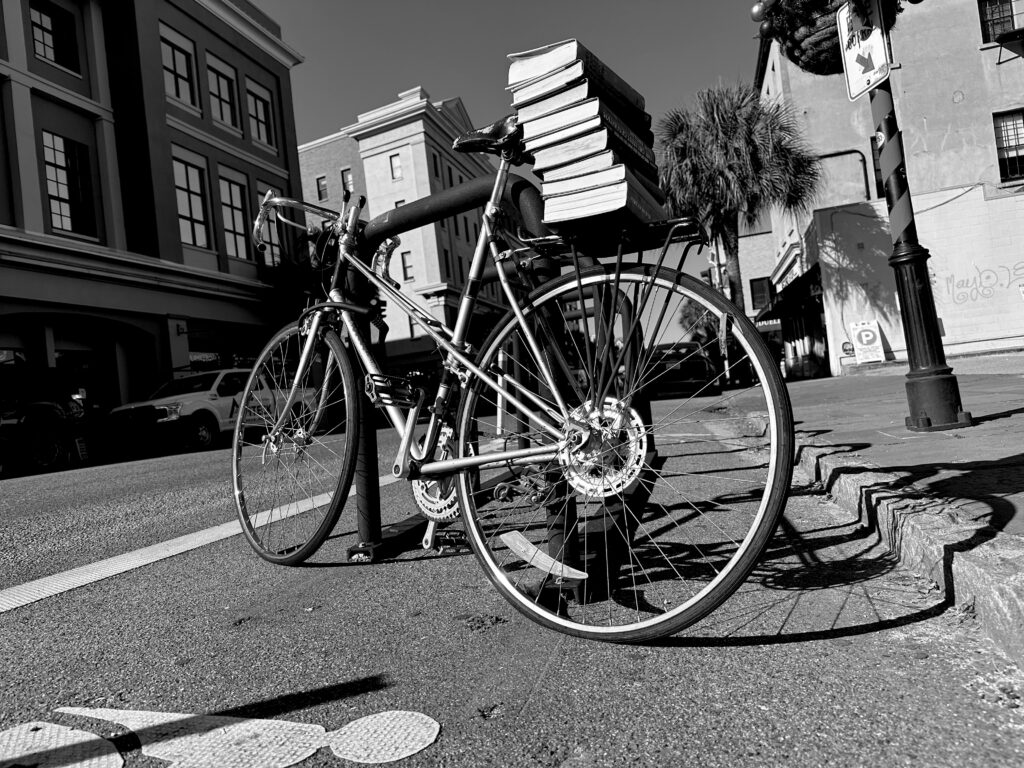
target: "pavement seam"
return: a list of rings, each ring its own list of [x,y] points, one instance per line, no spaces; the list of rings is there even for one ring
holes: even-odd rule
[[[955,497],[940,497],[882,469],[854,453],[837,452],[837,447],[818,437],[801,437],[797,460],[802,470],[819,482],[838,504],[859,518],[862,524],[875,530],[882,542],[904,568],[934,580],[949,601],[973,607],[985,633],[1013,662],[1024,668],[1024,554],[1024,537],[996,530],[974,518],[978,517],[979,501]]]

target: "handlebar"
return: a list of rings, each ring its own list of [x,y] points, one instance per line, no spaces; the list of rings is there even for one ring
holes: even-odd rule
[[[268,189],[261,204],[253,226],[252,239],[257,250],[262,253],[267,249],[262,237],[263,229],[272,210],[276,208],[293,208],[317,215],[332,222],[337,227],[344,217],[344,209],[340,212],[295,199],[275,196],[272,189]],[[299,230],[308,231],[306,226],[290,220],[278,212],[277,220]],[[346,189],[343,203],[347,204],[349,199],[349,193]]]

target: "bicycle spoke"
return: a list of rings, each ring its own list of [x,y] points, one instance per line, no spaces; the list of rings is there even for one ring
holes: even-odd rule
[[[465,392],[459,418],[459,434],[498,442],[498,450],[551,444],[557,459],[535,465],[482,467],[479,480],[490,492],[474,496],[463,479],[457,486],[475,552],[507,599],[529,617],[558,630],[587,637],[615,640],[653,638],[693,623],[742,583],[775,524],[791,465],[791,433],[788,412],[767,417],[787,401],[753,326],[729,320],[724,338],[733,354],[696,386],[696,395],[675,400],[660,394],[678,367],[702,363],[720,338],[686,341],[697,323],[682,319],[686,306],[706,324],[733,315],[721,297],[685,276],[653,279],[647,266],[569,274],[524,309],[569,412],[561,441],[504,419],[500,399],[477,381]],[[556,400],[538,374],[541,365],[524,355],[519,329],[514,321],[498,329],[480,353],[479,365],[505,360],[503,371],[546,401]],[[705,395],[745,365],[754,373],[751,386],[711,397]],[[524,538],[529,549],[551,559],[531,563],[513,552],[503,536],[512,532]],[[749,414],[765,413],[760,422]]]

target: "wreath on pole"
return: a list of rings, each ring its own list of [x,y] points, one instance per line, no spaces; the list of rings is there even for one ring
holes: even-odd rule
[[[777,40],[787,58],[803,70],[816,75],[842,74],[843,66],[837,31],[836,14],[843,5],[849,2],[854,12],[863,19],[869,18],[870,0],[760,0],[751,9],[751,18],[760,24],[760,35]],[[903,9],[903,0],[880,0],[885,31],[891,29],[897,16]],[[921,0],[906,0],[911,3]]]

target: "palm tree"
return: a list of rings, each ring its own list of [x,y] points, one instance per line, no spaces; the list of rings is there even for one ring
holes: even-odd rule
[[[699,90],[693,110],[673,109],[657,123],[661,157],[661,180],[672,215],[695,215],[722,246],[726,256],[726,268],[732,300],[744,310],[742,282],[738,257],[739,217],[752,226],[763,212],[774,205],[795,213],[807,213],[819,187],[822,175],[819,160],[806,143],[791,110],[777,101],[763,101],[753,86],[739,85]]]

